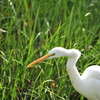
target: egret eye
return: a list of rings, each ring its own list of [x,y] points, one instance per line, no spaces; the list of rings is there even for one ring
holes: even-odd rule
[[[56,55],[56,53],[53,53],[52,56]]]

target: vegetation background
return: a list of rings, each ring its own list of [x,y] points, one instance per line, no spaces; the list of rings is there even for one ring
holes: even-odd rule
[[[0,67],[1,71],[0,78],[0,100],[87,100],[83,96],[77,93],[74,88],[73,88],[66,69],[66,64],[67,58],[64,57],[56,59],[46,60],[36,65],[31,68],[26,68],[27,64],[36,59],[46,54],[50,50],[55,47],[63,47],[68,49],[73,48],[79,49],[82,53],[81,57],[77,64],[77,67],[81,75],[88,66],[93,64],[100,65],[100,0],[2,0],[0,3]]]

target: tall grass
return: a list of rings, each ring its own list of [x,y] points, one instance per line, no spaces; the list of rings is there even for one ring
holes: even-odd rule
[[[26,67],[27,64],[36,59],[46,54],[51,49],[58,46],[63,47],[68,49],[73,48],[79,49],[82,53],[82,57],[80,59],[77,64],[80,74],[90,65],[95,64],[100,65],[99,57],[100,59],[100,44],[99,46],[100,40],[100,12],[99,14],[100,9],[99,0],[89,0],[91,1],[81,0],[77,1],[77,0],[34,0],[2,0],[0,3],[0,64],[1,68],[0,83],[0,100],[85,100],[85,98],[76,92],[71,83],[66,69],[66,62],[67,58],[63,58],[48,60],[42,62],[28,69]]]

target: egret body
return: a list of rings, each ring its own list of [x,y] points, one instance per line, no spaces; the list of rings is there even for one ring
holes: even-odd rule
[[[85,70],[82,75],[80,75],[76,67],[76,63],[80,56],[81,56],[81,52],[79,50],[75,49],[65,49],[61,47],[57,47],[53,48],[51,51],[50,50],[48,54],[29,64],[27,67],[29,67],[37,63],[46,59],[56,58],[64,56],[69,57],[69,58],[66,65],[70,79],[71,79],[72,84],[76,91],[78,91],[78,92],[89,100],[100,100],[100,66],[96,66],[96,65],[91,66],[86,69]]]

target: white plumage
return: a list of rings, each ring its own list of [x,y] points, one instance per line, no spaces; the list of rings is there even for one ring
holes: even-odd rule
[[[48,58],[48,59],[61,57],[64,56],[69,57],[69,58],[66,65],[70,79],[71,79],[72,84],[76,91],[78,91],[78,92],[89,100],[100,100],[100,66],[96,66],[96,65],[91,66],[86,69],[85,70],[82,75],[80,75],[76,67],[76,63],[80,56],[81,56],[81,52],[79,50],[75,49],[65,49],[61,47],[55,47],[57,48],[53,48],[51,51],[50,50],[48,54],[37,60],[33,62],[26,67],[28,67],[32,66],[32,65],[37,63]]]

